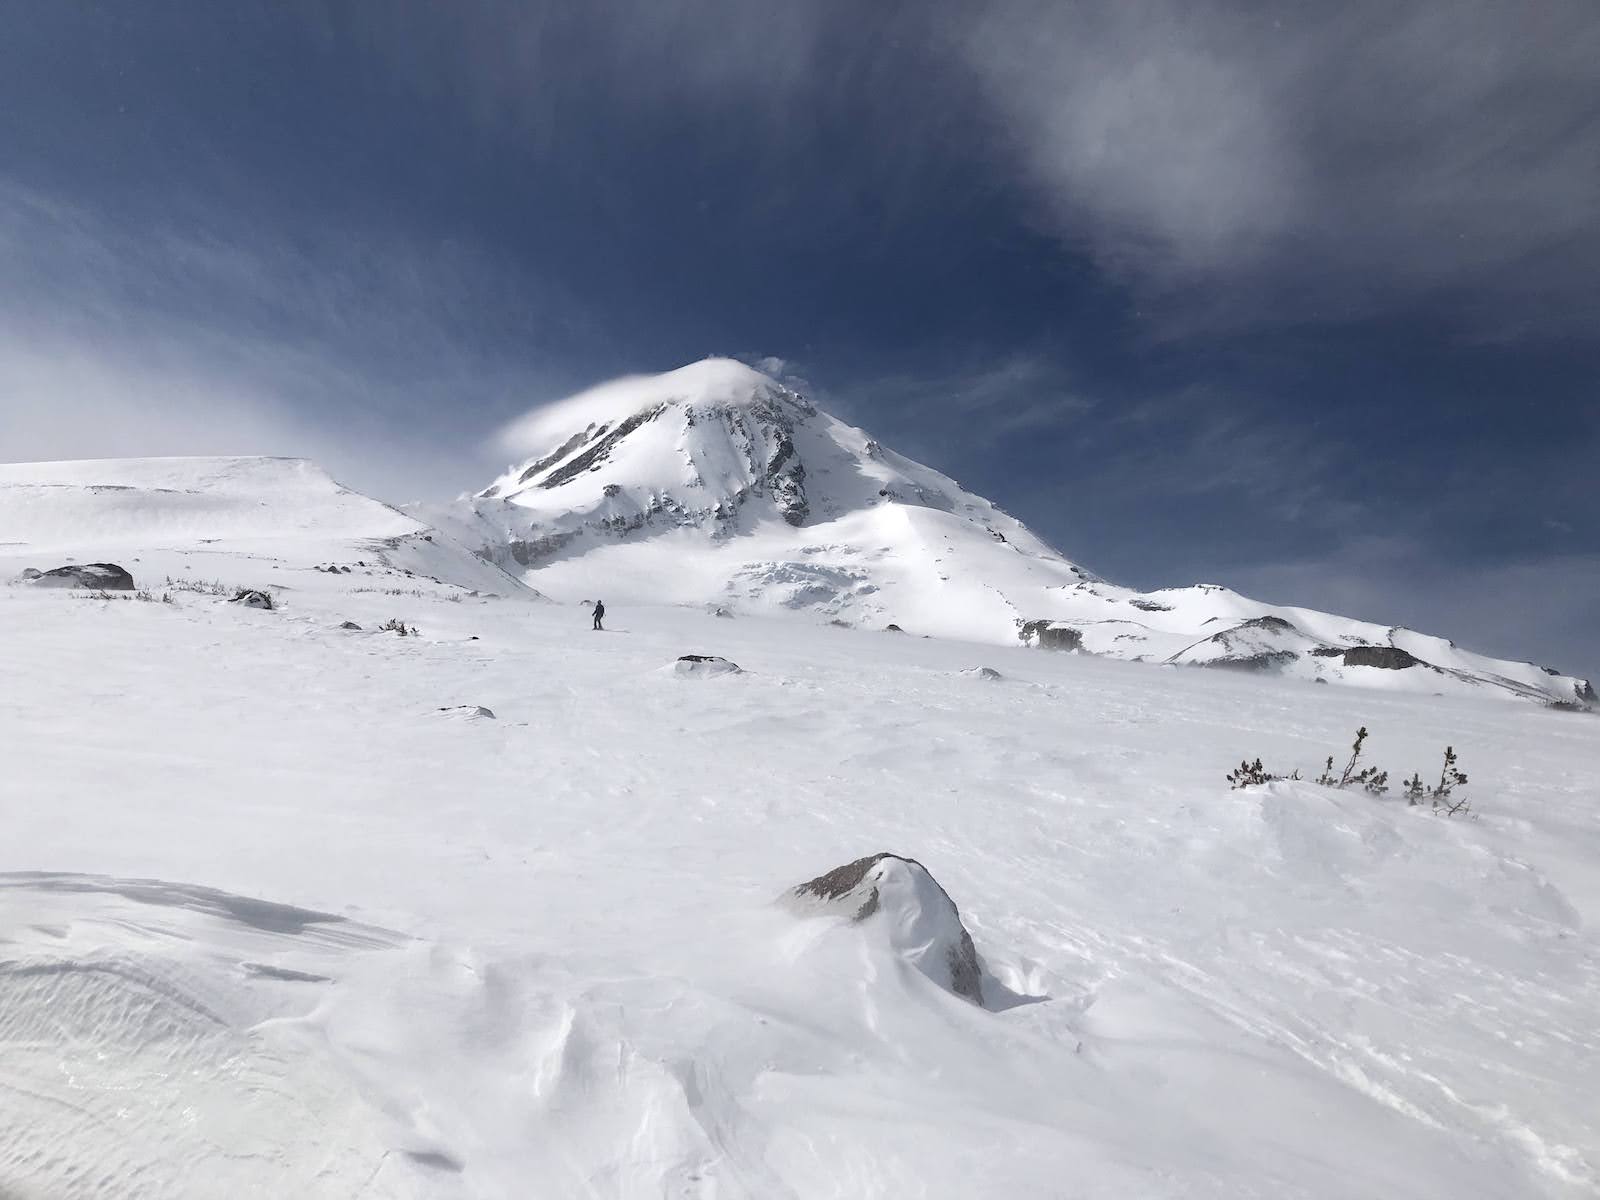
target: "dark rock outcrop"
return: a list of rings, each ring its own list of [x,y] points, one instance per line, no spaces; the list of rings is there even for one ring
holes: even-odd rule
[[[983,1005],[982,969],[973,940],[961,921],[956,903],[919,861],[884,851],[840,866],[793,888],[789,896],[796,902],[818,904],[824,912],[836,912],[859,924],[893,905],[893,928],[914,930],[910,943],[895,946],[921,971],[940,985],[975,1004]]]
[[[70,564],[44,571],[31,568],[23,572],[22,581],[41,587],[77,588],[110,591],[136,591],[132,576],[123,567],[110,563],[89,563],[85,564]]]
[[[771,456],[766,466],[766,478],[770,493],[785,521],[795,527],[803,525],[809,513],[809,502],[804,490],[805,468],[799,458],[791,434],[786,429],[779,434]]]
[[[1020,627],[1019,636],[1024,643],[1037,646],[1042,649],[1058,651],[1077,651],[1082,649],[1083,634],[1080,630],[1048,620],[1025,621]]]
[[[1250,629],[1267,630],[1277,632],[1294,632],[1295,628],[1292,623],[1283,618],[1271,615],[1265,615],[1248,619],[1233,627],[1233,632]]]
[[[245,589],[237,592],[230,602],[245,607],[269,611],[274,610],[274,603],[270,594],[264,591],[253,589]]]
[[[341,629],[346,630],[359,631],[363,628],[357,623],[347,620],[340,625]]]
[[[643,410],[632,415],[596,441],[587,449],[548,475],[539,485],[545,488],[553,488],[606,461],[611,448],[636,429],[659,416],[666,406],[658,405]],[[529,472],[524,472],[524,478],[530,478]]]
[[[1404,649],[1392,646],[1372,646],[1364,645],[1350,647],[1344,651],[1342,660],[1345,666],[1362,666],[1396,670],[1417,666],[1421,661]]]
[[[1277,650],[1245,655],[1228,656],[1202,661],[1196,664],[1207,669],[1235,671],[1249,673],[1262,673],[1278,671],[1296,661],[1298,654],[1290,650]]]

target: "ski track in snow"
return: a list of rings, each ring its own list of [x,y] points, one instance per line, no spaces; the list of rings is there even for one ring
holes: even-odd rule
[[[274,588],[279,611],[257,612],[184,591],[172,606],[0,587],[0,806],[0,1197],[68,1196],[1281,1197],[1589,1197],[1600,1181],[1599,1030],[1600,727],[1592,718],[1503,703],[1369,693],[698,611],[619,606],[612,616],[630,637],[595,637],[580,605],[473,596],[423,578],[316,573],[311,563],[359,556],[329,543],[285,551],[148,550],[126,564],[142,579],[188,574]],[[879,849],[918,858],[956,901],[990,973],[986,1011],[939,990],[864,926],[798,920],[772,901],[788,886]],[[1396,802],[1290,782],[1231,793],[1221,776],[1245,754],[1312,773],[1364,723],[1380,765],[1427,774],[1447,741],[1462,751],[1480,820],[1445,820]],[[745,672],[698,680],[664,669],[686,652],[726,656]],[[374,632],[390,616],[417,626],[414,639]],[[495,717],[460,721],[439,710],[477,704]],[[999,683],[960,675],[980,664],[1000,669]]]

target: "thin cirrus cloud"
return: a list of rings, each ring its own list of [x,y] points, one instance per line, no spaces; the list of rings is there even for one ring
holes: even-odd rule
[[[1038,191],[1047,222],[1153,301],[1168,300],[1196,316],[1194,287],[1226,286],[1203,297],[1212,320],[1344,319],[1419,301],[1452,303],[1484,333],[1568,331],[1594,318],[1600,233],[1591,209],[1600,184],[1600,93],[1592,64],[1600,60],[1600,17],[1586,0],[1510,5],[1491,0],[1257,6],[1136,0],[1118,5],[1003,3],[986,8],[965,44],[965,56],[1008,127],[1017,164]]]
[[[401,3],[347,17],[397,76],[420,93],[445,98],[531,156],[599,156],[584,116],[605,108],[644,128],[674,127],[731,165],[775,171],[816,151],[822,118],[842,112],[870,134],[877,152],[852,166],[852,183],[891,208],[933,188],[954,199],[1014,191],[1031,198],[1032,219],[1129,289],[1157,331],[1174,335],[1284,321],[1341,322],[1419,305],[1445,311],[1478,338],[1568,334],[1592,324],[1600,297],[1600,231],[1590,211],[1600,184],[1600,16],[1587,0],[1520,5],[1484,0],[1249,5],[1210,0],[1138,0],[1097,6],[1036,0],[867,6],[812,0],[774,6],[689,0],[568,7],[474,1],[449,9]],[[850,193],[810,188],[807,203],[843,202]],[[599,179],[618,163],[592,158]]]

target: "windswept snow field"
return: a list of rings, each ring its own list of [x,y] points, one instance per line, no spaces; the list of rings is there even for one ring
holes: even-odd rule
[[[505,578],[496,597],[401,571],[492,571],[377,504],[333,528],[315,520],[276,539],[241,518],[230,542],[202,544],[164,518],[77,559],[112,558],[159,595],[168,576],[271,590],[275,612],[184,589],[167,604],[0,585],[0,1196],[12,1200],[70,1197],[1165,1197],[1593,1197],[1600,1180],[1600,720],[1512,701],[1407,695],[834,627],[792,619],[613,604],[600,634],[576,595],[542,598]],[[983,1008],[941,988],[896,950],[920,927],[797,916],[783,891],[856,858],[886,850],[920,860],[954,900],[984,962]],[[1232,792],[1222,778],[1244,755],[1313,775],[1362,726],[1393,783],[1459,749],[1475,820],[1295,781]],[[41,539],[0,550],[0,579],[61,563],[65,548]],[[728,657],[743,673],[684,677],[673,665],[689,652]],[[415,638],[375,631],[389,617],[417,627]]]

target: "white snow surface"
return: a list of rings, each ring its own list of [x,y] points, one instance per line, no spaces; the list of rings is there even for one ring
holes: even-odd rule
[[[768,376],[730,360],[711,359],[664,374],[619,379],[542,410],[509,428],[502,441],[535,455],[474,496],[417,514],[555,598],[699,604],[880,629],[891,623],[918,634],[1015,645],[1027,622],[1053,621],[1073,628],[1085,653],[1139,661],[1243,669],[1329,683],[1426,694],[1491,694],[1582,707],[1596,704],[1587,682],[1533,665],[1469,653],[1440,638],[1309,609],[1261,603],[1214,584],[1141,592],[1107,582],[1055,550],[1006,513],[939,472],[887,449]],[[1402,647],[1422,662],[1399,670],[1343,662],[1343,653],[1356,646]],[[1292,630],[1228,632],[1262,616],[1278,618]]]
[[[140,586],[162,591],[169,577],[201,582],[231,567],[236,576],[245,563],[252,587],[275,582],[265,571],[343,565],[363,576],[362,585],[429,589],[443,594],[476,590],[526,594],[527,586],[445,536],[388,505],[342,487],[316,465],[303,459],[258,457],[189,457],[0,464],[0,579],[10,579],[28,566],[45,571],[72,561],[114,560],[134,574]]]
[[[67,561],[118,561],[161,603],[0,584],[0,1197],[72,1197],[1207,1197],[1592,1197],[1600,1185],[1600,942],[1600,725],[1590,716],[1495,700],[1489,690],[1438,697],[1045,652],[1009,645],[838,628],[749,605],[730,621],[664,593],[637,604],[608,584],[606,633],[590,632],[588,609],[521,590],[451,541],[282,460],[177,460],[0,468],[0,580]],[[883,850],[919,861],[958,906],[986,970],[981,1008],[918,970],[920,948],[950,934],[901,895],[887,924],[799,918],[776,897],[831,868]],[[1244,755],[1312,775],[1364,724],[1372,762],[1432,778],[1446,743],[1460,751],[1476,820],[1296,780],[1231,792],[1222,777]],[[672,665],[688,652],[736,661],[742,673],[683,679]],[[937,524],[951,514],[896,504],[839,519]],[[233,586],[269,589],[273,612],[225,602]],[[1329,638],[1317,614],[1280,609],[1306,637]]]

